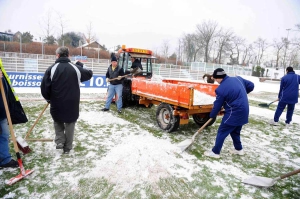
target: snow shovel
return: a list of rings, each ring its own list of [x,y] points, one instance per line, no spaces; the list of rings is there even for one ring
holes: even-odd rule
[[[20,137],[17,137],[16,139],[18,147],[23,153],[24,155],[30,153],[31,151],[31,149],[29,147],[27,141],[26,143],[27,138],[39,120],[48,106],[50,104],[48,103],[47,103],[40,114],[35,122],[29,130],[25,136],[25,138],[24,139]]]
[[[11,185],[16,182],[31,174],[34,171],[32,170],[25,170],[23,166],[22,160],[20,155],[19,150],[13,128],[12,123],[8,106],[6,98],[4,91],[4,88],[2,83],[2,79],[0,77],[0,88],[3,101],[5,108],[7,118],[9,125],[9,127],[10,131],[14,146],[14,149],[16,153],[17,159],[21,173],[15,177],[12,178],[6,182],[6,184]]]
[[[118,78],[108,79],[108,83],[109,82],[116,80],[119,80],[123,78],[129,76],[127,75],[123,75],[125,76],[116,77]]]
[[[266,104],[268,103],[265,103],[257,104],[262,107],[267,107],[268,109],[270,105],[279,100],[277,98],[275,101],[271,101],[273,102]]]
[[[255,176],[243,180],[243,183],[255,186],[262,187],[270,187],[274,185],[277,180],[283,179],[289,177],[298,173],[300,173],[300,169],[293,171],[282,175],[273,179],[271,178],[270,178]]]
[[[195,138],[207,125],[211,122],[213,118],[210,118],[193,136],[192,139],[187,139],[179,143],[178,146],[182,151],[182,152],[184,151],[192,145],[195,140]]]

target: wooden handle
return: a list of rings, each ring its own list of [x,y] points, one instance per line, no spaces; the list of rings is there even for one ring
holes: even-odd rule
[[[280,179],[283,179],[289,177],[298,173],[300,173],[300,169],[293,171],[280,176]]]
[[[213,118],[211,118],[202,126],[201,127],[193,136],[192,139],[193,141],[197,135],[211,122]]]
[[[3,88],[2,78],[0,78],[0,87],[1,93],[3,100],[4,105],[5,107],[6,115],[8,122],[10,131],[14,146],[14,149],[16,153],[19,153],[19,149],[17,143],[14,131],[12,125],[12,123],[9,110],[7,102],[6,96],[4,92],[4,86]]]
[[[201,132],[212,120],[214,118],[210,118],[197,132]]]
[[[28,138],[30,139],[26,139],[26,141],[33,141],[46,142],[52,142],[53,140],[54,139],[40,138]]]
[[[39,120],[48,106],[50,104],[48,103],[47,103],[40,114],[35,122],[32,126],[27,133],[24,138],[25,141],[29,135]]]

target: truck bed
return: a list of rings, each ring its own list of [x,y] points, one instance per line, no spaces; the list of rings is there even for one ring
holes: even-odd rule
[[[216,84],[212,84],[202,83],[198,81],[193,81],[173,79],[164,79],[160,81],[147,80],[138,78],[132,78],[132,94],[138,95],[147,99],[154,100],[161,102],[166,102],[166,103],[189,109],[197,109],[200,107],[207,106],[212,107],[213,102],[215,98],[215,89],[219,86]],[[205,100],[199,100],[199,98],[205,98]],[[203,102],[203,104],[200,103]]]

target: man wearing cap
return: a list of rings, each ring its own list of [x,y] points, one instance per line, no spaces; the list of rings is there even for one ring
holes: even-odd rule
[[[215,118],[218,114],[222,107],[225,109],[225,112],[220,125],[218,131],[216,138],[215,145],[210,151],[206,151],[203,155],[215,158],[220,158],[220,154],[224,141],[229,134],[233,140],[233,144],[235,149],[231,150],[231,154],[244,155],[242,145],[240,139],[240,133],[243,125],[248,123],[249,110],[249,106],[247,94],[254,90],[254,84],[250,81],[246,80],[239,76],[235,77],[231,77],[227,76],[225,72],[221,67],[213,71],[213,78],[220,84],[215,91],[216,95],[216,99],[212,110],[210,114],[210,118]]]
[[[272,125],[277,126],[280,124],[278,122],[281,115],[286,106],[287,106],[287,110],[285,123],[287,128],[292,120],[293,112],[294,112],[295,104],[298,103],[299,89],[300,80],[300,76],[296,74],[295,73],[292,67],[287,67],[286,70],[286,75],[281,79],[279,92],[278,97],[278,102],[279,100],[277,107],[274,117],[274,119],[270,121],[271,126]]]
[[[108,86],[108,92],[106,101],[105,106],[102,110],[103,111],[109,111],[110,105],[114,96],[117,94],[116,102],[117,108],[118,113],[122,113],[121,109],[122,107],[122,93],[123,87],[122,82],[123,82],[122,78],[124,77],[124,71],[118,64],[116,57],[112,54],[111,57],[111,64],[108,68],[106,75],[106,82],[110,82],[110,84]]]

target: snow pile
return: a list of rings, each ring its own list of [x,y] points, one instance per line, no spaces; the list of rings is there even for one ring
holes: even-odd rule
[[[194,95],[193,97],[194,101],[193,105],[204,105],[213,104],[213,102],[214,102],[216,98],[209,95],[196,90],[194,90]]]
[[[123,191],[132,189],[137,185],[142,185],[149,184],[154,185],[162,178],[167,178],[173,176],[191,178],[191,174],[197,170],[198,170],[195,164],[190,163],[189,159],[194,159],[193,157],[186,154],[178,154],[182,151],[175,145],[171,144],[169,140],[158,139],[151,135],[145,133],[142,135],[130,135],[123,139],[122,143],[111,149],[105,157],[95,162],[96,167],[90,174],[91,177],[104,177],[110,182],[115,184]]]
[[[153,74],[151,80],[152,81],[160,81],[160,82],[164,79],[161,75],[157,75]]]

